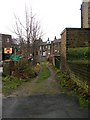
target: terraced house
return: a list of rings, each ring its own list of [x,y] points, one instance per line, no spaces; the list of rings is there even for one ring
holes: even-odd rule
[[[84,28],[90,28],[90,0],[83,0],[81,7],[81,27]]]
[[[41,55],[40,59],[42,60],[45,60],[49,58],[51,54],[51,44],[49,40],[49,39],[45,42],[41,41],[40,44],[40,57]]]
[[[60,68],[60,59],[61,55],[60,57],[61,51],[61,39],[56,39],[56,36],[55,38],[51,43],[51,58],[53,65],[57,67],[58,68]]]

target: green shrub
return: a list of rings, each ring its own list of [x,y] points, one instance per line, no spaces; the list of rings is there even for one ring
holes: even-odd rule
[[[90,58],[90,51],[89,47],[80,47],[78,48],[68,48],[68,52],[67,50],[68,54],[68,60],[72,60],[70,61],[75,60],[89,60]]]
[[[87,94],[87,90],[86,92],[83,86],[82,87],[78,86],[78,85],[74,80],[70,78],[70,76],[68,72],[64,73],[63,74],[60,70],[56,70],[58,69],[56,68],[52,66],[52,67],[55,71],[57,76],[57,80],[60,87],[61,89],[62,87],[65,93],[67,90],[70,95],[74,95],[78,97],[80,106],[83,107],[85,107],[90,106],[90,102],[89,99],[90,101],[90,96],[89,91]]]
[[[79,103],[81,107],[86,107],[90,106],[89,103],[90,105],[90,101],[86,100],[84,97],[80,96],[79,97]]]
[[[4,94],[5,95],[6,95],[12,92],[12,90],[16,88],[24,82],[25,82],[25,80],[21,80],[16,77],[12,76],[8,76],[6,77],[2,77],[3,84],[2,91]]]

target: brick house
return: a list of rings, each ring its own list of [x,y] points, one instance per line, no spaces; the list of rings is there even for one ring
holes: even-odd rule
[[[40,57],[41,55],[40,59],[42,60],[45,60],[49,58],[51,54],[51,44],[49,40],[48,40],[45,42],[41,41],[40,46]]]

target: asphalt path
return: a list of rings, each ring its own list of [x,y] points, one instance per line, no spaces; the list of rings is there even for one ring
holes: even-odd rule
[[[2,114],[3,118],[88,118],[88,108],[80,108],[78,101],[76,97],[69,96],[65,94],[58,94],[56,95],[36,95],[24,97],[11,97],[3,98],[3,105],[2,112],[3,110]]]

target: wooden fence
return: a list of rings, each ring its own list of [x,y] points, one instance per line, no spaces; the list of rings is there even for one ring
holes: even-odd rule
[[[90,61],[89,63],[90,57],[90,52],[89,48],[83,47],[80,47],[76,48],[71,48],[69,49],[68,47],[67,54],[67,64],[69,68],[75,75],[76,76],[80,79],[78,80],[87,81],[89,84],[90,82],[89,78],[90,72]]]

